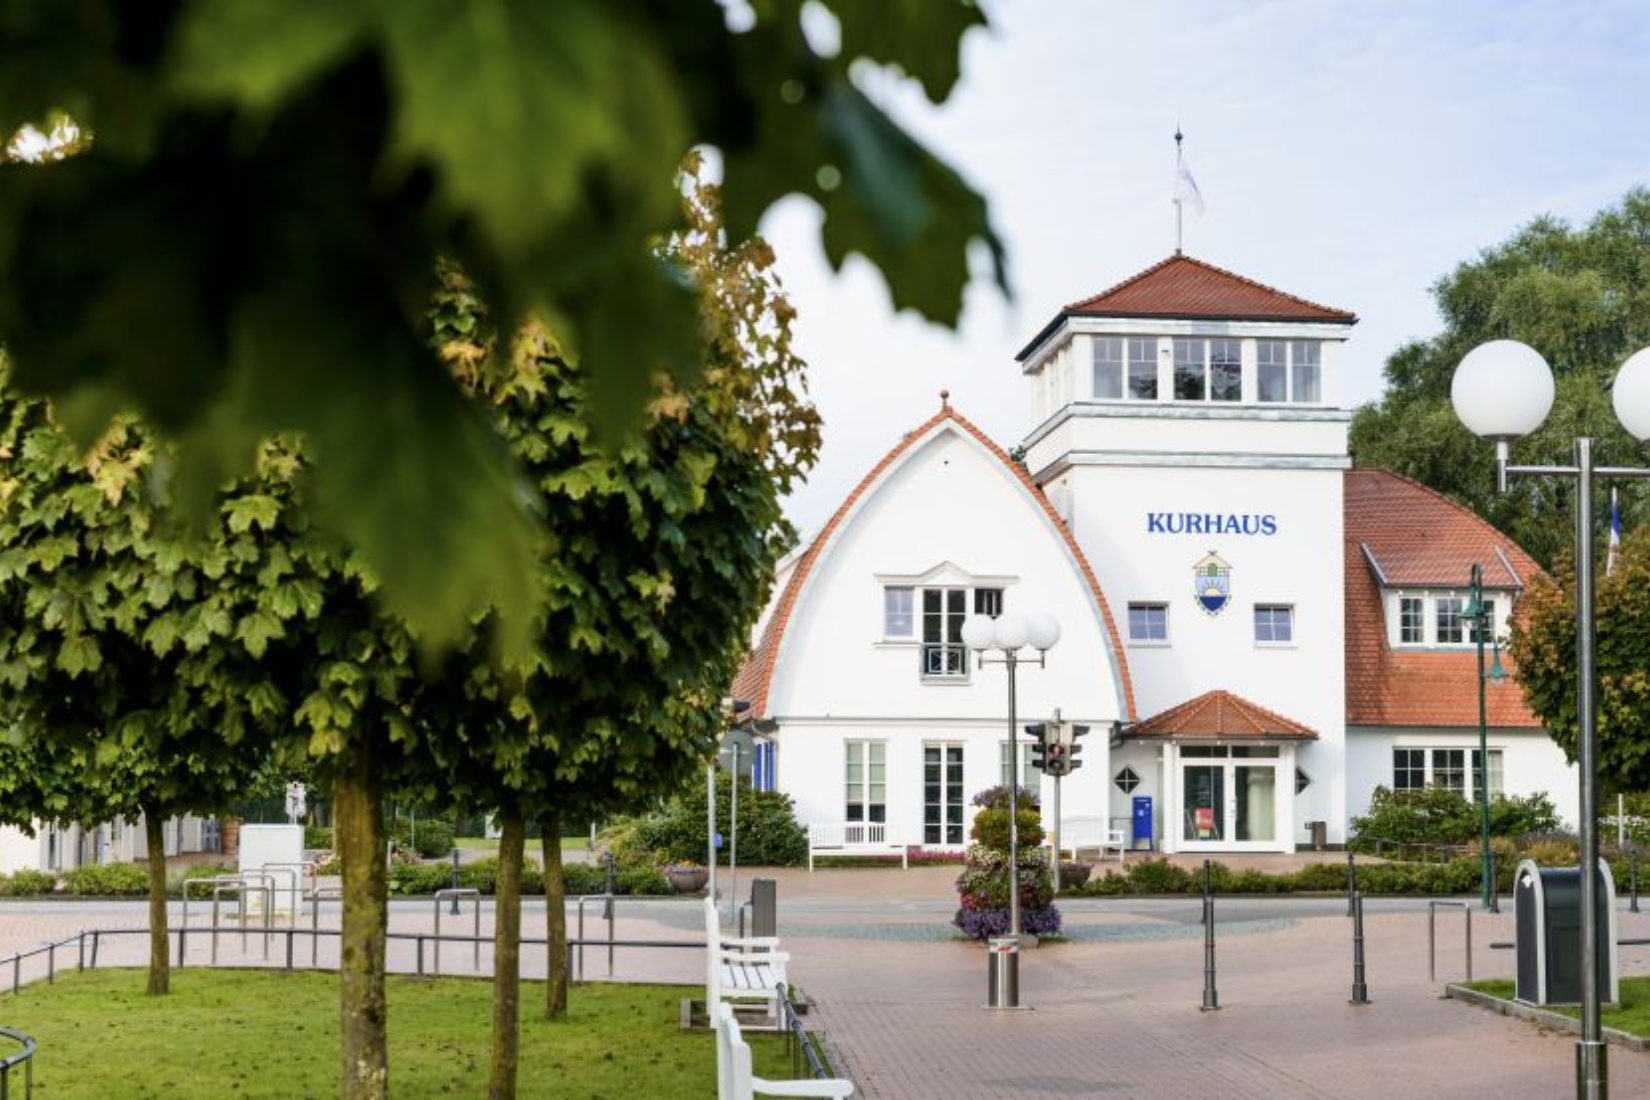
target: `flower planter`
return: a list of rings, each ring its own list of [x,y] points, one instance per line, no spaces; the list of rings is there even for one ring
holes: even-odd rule
[[[704,889],[709,879],[709,868],[697,867],[699,868],[668,868],[663,872],[675,892],[687,894],[698,893]]]

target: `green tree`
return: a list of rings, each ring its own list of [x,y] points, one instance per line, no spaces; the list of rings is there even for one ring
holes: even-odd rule
[[[321,524],[359,548],[392,608],[411,617],[425,643],[458,636],[477,607],[500,607],[503,641],[519,655],[531,641],[536,525],[508,460],[426,345],[424,316],[438,256],[456,259],[485,287],[506,332],[531,311],[589,364],[590,406],[610,425],[638,418],[660,370],[688,384],[700,357],[695,297],[654,244],[681,224],[674,174],[689,148],[716,148],[725,167],[728,232],[743,240],[778,198],[804,193],[823,209],[822,245],[834,266],[859,253],[884,271],[895,304],[952,325],[959,315],[970,244],[984,242],[1004,287],[1003,255],[980,196],[873,103],[854,74],[867,65],[906,73],[937,103],[956,85],[962,35],[986,20],[968,0],[765,0],[733,10],[715,0],[661,4],[638,0],[520,0],[458,7],[429,0],[135,4],[93,0],[71,6],[9,3],[0,14],[0,134],[66,110],[92,139],[84,152],[41,167],[0,167],[0,328],[24,385],[50,394],[79,439],[95,438],[113,409],[133,408],[184,446],[180,469],[198,506],[274,430],[301,429],[319,462],[309,504]]]
[[[526,821],[537,817],[545,843],[551,971],[546,1008],[551,1017],[565,1014],[566,980],[558,838],[562,819],[603,815],[653,798],[701,772],[724,725],[721,705],[790,534],[780,497],[813,462],[819,442],[817,414],[804,397],[801,362],[789,347],[792,312],[772,272],[772,251],[760,239],[730,246],[722,233],[718,190],[703,180],[694,157],[682,179],[688,229],[666,244],[667,255],[692,273],[699,288],[705,363],[691,384],[659,380],[642,429],[614,447],[598,437],[593,409],[594,373],[562,355],[543,326],[527,324],[504,356],[497,354],[481,304],[460,274],[448,267],[436,312],[438,338],[462,380],[490,406],[508,446],[538,491],[550,531],[537,571],[542,619],[532,660],[501,670],[489,657],[488,622],[465,651],[453,655],[420,712],[441,727],[426,733],[432,785],[464,806],[484,802],[497,807],[502,827],[495,964],[495,1019],[490,1098],[513,1097],[518,1020],[519,888]]]
[[[1650,741],[1642,732],[1650,726],[1650,529],[1641,528],[1626,533],[1614,569],[1596,576],[1595,670],[1597,675],[1596,726],[1599,777],[1608,793],[1650,791]],[[1523,618],[1514,620],[1509,647],[1528,704],[1572,762],[1577,749],[1576,638],[1573,555],[1560,553],[1550,576],[1533,577],[1523,603]]]
[[[0,662],[0,680],[7,692],[5,722],[30,766],[3,779],[11,815],[95,824],[119,818],[146,824],[151,943],[148,992],[165,994],[170,986],[163,822],[176,814],[218,812],[247,783],[263,759],[260,742],[247,736],[249,725],[279,709],[250,660],[259,627],[256,620],[235,622],[225,617],[213,579],[227,557],[246,552],[258,536],[242,518],[248,497],[230,498],[215,540],[191,545],[164,523],[151,496],[156,458],[152,445],[133,423],[118,420],[84,459],[56,425],[45,402],[16,398],[0,370]]]
[[[1559,479],[1513,478],[1506,493],[1496,493],[1493,448],[1461,427],[1448,400],[1453,372],[1463,355],[1482,342],[1500,338],[1518,339],[1541,352],[1555,371],[1556,397],[1553,411],[1539,431],[1513,447],[1516,462],[1571,464],[1574,438],[1585,435],[1594,439],[1596,464],[1636,464],[1640,446],[1620,428],[1609,405],[1609,385],[1627,356],[1650,342],[1650,191],[1636,189],[1578,229],[1543,216],[1441,279],[1432,290],[1446,327],[1439,335],[1400,347],[1385,363],[1386,391],[1380,402],[1358,409],[1351,427],[1351,448],[1357,465],[1387,467],[1458,499],[1508,534],[1546,565],[1574,540],[1568,484]],[[1623,523],[1650,522],[1650,500],[1623,493]]]

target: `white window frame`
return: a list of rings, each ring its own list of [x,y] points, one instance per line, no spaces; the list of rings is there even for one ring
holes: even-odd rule
[[[884,585],[883,590],[883,639],[891,641],[915,641],[917,617],[916,610],[916,587],[911,585]],[[895,606],[901,601],[904,605],[902,610]]]
[[[1234,337],[1175,337],[1173,341],[1173,399],[1178,402],[1201,404],[1235,404],[1242,401],[1244,381],[1242,341]],[[1219,362],[1222,369],[1230,366],[1235,368],[1235,388],[1230,389],[1227,396],[1216,396],[1216,376],[1217,346],[1220,352]],[[1195,372],[1199,382],[1199,396],[1181,396],[1180,381],[1183,376],[1190,379]]]
[[[1293,604],[1270,603],[1266,604],[1256,603],[1253,610],[1254,641],[1258,647],[1269,648],[1292,648],[1295,644],[1294,630],[1295,622],[1295,609]],[[1286,637],[1262,637],[1262,612],[1271,613],[1271,625],[1275,633],[1278,612],[1282,614],[1282,623]]]
[[[851,822],[865,821],[887,823],[887,742],[883,740],[855,740],[844,741],[844,821]]]
[[[1256,401],[1265,404],[1320,405],[1323,399],[1322,341],[1304,340],[1256,339]],[[1281,375],[1281,396],[1267,396],[1267,376],[1275,373]]]
[[[1392,750],[1391,763],[1392,789],[1406,790],[1443,786],[1476,802],[1482,781],[1479,752],[1475,746],[1395,745]],[[1492,799],[1505,794],[1505,750],[1498,747],[1488,749],[1489,761],[1489,794]],[[1399,785],[1398,753],[1411,757],[1419,753],[1420,767],[1416,769],[1412,758],[1406,762],[1405,773],[1420,773],[1420,785],[1410,782]],[[1457,753],[1460,759],[1459,768],[1454,761]],[[1457,774],[1460,778],[1459,785],[1452,780]]]
[[[1452,600],[1458,616],[1468,602],[1466,592],[1458,589],[1406,589],[1386,594],[1384,601],[1389,626],[1388,641],[1394,649],[1428,649],[1457,650],[1474,648],[1476,644],[1476,633],[1470,622],[1463,617],[1457,617],[1460,638],[1452,640],[1440,640],[1441,621],[1449,617]],[[1485,591],[1483,598],[1491,613],[1491,627],[1484,640],[1487,645],[1505,641],[1506,616],[1512,602],[1510,593],[1501,589]],[[1419,638],[1407,636],[1405,630],[1405,612],[1407,604],[1420,616]]]
[[[1037,770],[1032,767],[1034,740],[1022,731],[1016,741],[1020,749],[1019,774],[1019,783],[1022,787],[1035,785],[1035,780],[1027,778],[1037,776]],[[1005,787],[1009,785],[1009,762],[1010,758],[1009,741],[1005,739],[998,742],[998,783]]]
[[[966,756],[964,744],[959,741],[930,741],[923,744],[923,842],[925,846],[955,846],[967,843],[967,795],[964,783]],[[940,772],[937,798],[933,797],[935,785],[928,773],[937,763],[930,757],[937,753]],[[955,784],[948,782],[955,754]],[[929,820],[930,812],[937,809],[940,819],[937,823]],[[946,838],[946,831],[954,831],[955,839]]]
[[[1096,335],[1090,337],[1091,349],[1091,393],[1094,400],[1105,401],[1122,401],[1127,393],[1127,370],[1126,365],[1127,341],[1126,337]]]
[[[1126,617],[1127,644],[1131,646],[1148,647],[1166,647],[1172,643],[1169,604],[1161,601],[1131,601],[1126,607]],[[1135,629],[1136,624],[1135,615],[1136,610],[1144,612],[1160,612],[1162,623],[1162,637],[1152,637],[1149,633],[1137,635]]]

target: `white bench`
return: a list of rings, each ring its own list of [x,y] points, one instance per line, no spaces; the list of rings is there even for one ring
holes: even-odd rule
[[[1103,861],[1109,851],[1115,851],[1120,862],[1124,861],[1126,850],[1124,830],[1111,827],[1105,818],[1082,816],[1060,820],[1059,844],[1061,856],[1068,854],[1072,860],[1076,860],[1081,851],[1095,850]]]
[[[835,822],[831,823],[811,823],[808,827],[808,869],[812,872],[816,854],[833,855],[888,855],[897,851],[901,859],[902,867],[908,869],[908,850],[906,846],[890,842],[887,838],[887,824],[880,822]]]
[[[717,1046],[718,1100],[752,1100],[756,1095],[845,1099],[854,1093],[852,1081],[840,1078],[788,1080],[782,1081],[765,1079],[754,1075],[750,1048],[743,1038],[740,1026],[730,1006],[723,1004],[712,1006]]]
[[[706,1010],[714,1021],[718,1006],[725,1003],[730,1007],[759,1005],[766,1012],[775,1031],[780,1027],[779,987],[787,983],[786,965],[789,955],[777,949],[778,937],[735,938],[722,935],[715,901],[707,896],[704,900],[708,956]]]

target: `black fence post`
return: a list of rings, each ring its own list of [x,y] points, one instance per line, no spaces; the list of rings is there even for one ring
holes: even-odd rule
[[[1354,937],[1352,993],[1350,1003],[1356,1005],[1365,1005],[1370,1003],[1365,971],[1363,910],[1363,896],[1359,894],[1354,896]]]
[[[1349,847],[1347,854],[1347,883],[1348,917],[1354,916],[1354,901],[1356,889],[1356,874],[1354,860],[1354,854]]]

